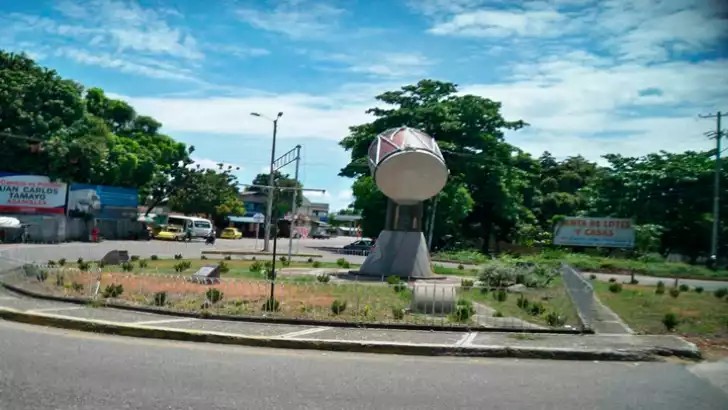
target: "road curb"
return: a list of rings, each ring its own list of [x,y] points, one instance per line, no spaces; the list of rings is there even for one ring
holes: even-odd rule
[[[249,256],[273,256],[272,252],[253,251],[235,250],[202,250],[201,253],[203,255],[226,255]],[[324,256],[322,254],[300,253],[292,254],[292,257],[322,258]],[[277,253],[277,256],[287,256],[287,253]]]
[[[169,310],[155,307],[136,306],[102,300],[102,307],[131,311],[156,314],[168,316],[197,318],[203,320],[220,320],[236,322],[241,322],[317,326],[326,326],[338,328],[400,330],[447,332],[458,331],[467,331],[509,333],[542,333],[580,335],[594,333],[589,329],[581,330],[557,329],[531,329],[503,328],[476,326],[450,327],[422,325],[401,323],[350,323],[338,321],[254,316],[239,316],[215,314],[204,315],[193,312],[185,312]],[[24,296],[42,300],[48,300],[80,305],[90,305],[94,299],[79,297],[68,297],[48,295],[32,291],[0,281],[0,285],[8,290]]]
[[[463,346],[428,344],[413,344],[378,342],[301,339],[286,339],[281,337],[249,336],[216,332],[133,325],[115,322],[74,318],[48,314],[31,313],[9,308],[0,307],[0,318],[10,321],[80,331],[142,338],[235,345],[257,347],[316,350],[421,356],[454,356],[535,359],[570,360],[626,361],[658,361],[663,356],[675,356],[693,359],[701,358],[699,351],[688,349],[668,349],[664,348],[626,349],[607,350],[603,349],[575,349],[499,346]]]

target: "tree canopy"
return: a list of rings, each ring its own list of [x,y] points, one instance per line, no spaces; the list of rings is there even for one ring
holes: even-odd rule
[[[613,154],[604,156],[606,164],[600,165],[579,155],[557,160],[547,151],[537,158],[504,141],[504,133],[528,126],[523,120],[505,119],[500,112],[501,104],[488,98],[459,94],[455,84],[430,79],[376,96],[380,106],[366,111],[375,117],[371,122],[350,127],[350,133],[339,144],[351,154],[351,161],[340,172],[341,176],[354,178],[352,207],[362,213],[362,228],[366,236],[376,236],[383,227],[387,200],[374,184],[367,163],[368,146],[378,134],[390,128],[406,125],[422,130],[437,140],[451,174],[447,186],[438,196],[434,236],[441,246],[449,235],[463,246],[477,246],[486,252],[499,241],[517,242],[527,245],[550,243],[555,222],[566,216],[607,216],[632,218],[637,225],[638,247],[645,250],[678,251],[695,257],[709,249],[715,162],[715,152],[656,153],[641,157],[626,157]],[[728,186],[728,159],[721,162],[722,187]],[[721,214],[728,215],[728,204],[724,189]],[[722,222],[720,229],[722,239],[728,234],[728,223]],[[434,200],[427,202],[427,212],[431,212]]]
[[[42,175],[60,181],[139,188],[140,202],[150,205],[149,210],[167,200],[176,199],[172,203],[186,212],[215,215],[214,209],[227,203],[232,213],[240,210],[240,203],[228,203],[230,191],[236,188],[226,172],[219,176],[194,166],[190,156],[195,149],[159,132],[162,124],[148,116],[140,115],[126,102],[110,98],[99,88],[84,89],[80,84],[62,77],[55,71],[38,65],[24,54],[8,53],[0,50],[0,140],[4,146],[0,153],[4,171]],[[196,205],[179,200],[183,192],[189,194],[209,182],[218,182],[227,181],[227,186],[216,185],[216,190],[208,192],[207,200]]]

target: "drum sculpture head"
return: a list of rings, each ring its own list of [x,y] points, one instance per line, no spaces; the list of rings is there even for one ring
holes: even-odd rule
[[[404,205],[413,204],[429,199],[439,193],[444,187],[447,181],[448,173],[441,151],[432,137],[416,129],[405,127],[390,129],[378,135],[369,148],[369,165],[376,184],[385,195],[397,203]]]

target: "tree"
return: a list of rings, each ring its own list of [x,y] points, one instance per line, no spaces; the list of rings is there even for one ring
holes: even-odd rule
[[[241,215],[245,213],[242,201],[239,197],[237,178],[231,173],[232,168],[224,169],[221,163],[217,170],[206,169],[202,171],[192,171],[186,174],[184,183],[175,190],[169,197],[169,206],[176,211],[191,215],[205,215],[214,221],[216,225],[225,225],[225,218],[229,215]]]
[[[457,95],[456,84],[431,80],[422,80],[416,84],[403,87],[397,91],[384,92],[375,99],[391,108],[373,108],[366,111],[375,117],[374,122],[350,127],[350,133],[339,144],[351,153],[351,161],[339,174],[357,179],[353,187],[356,208],[362,210],[363,221],[362,226],[365,231],[379,229],[382,223],[383,199],[375,194],[365,194],[366,190],[374,190],[374,184],[366,179],[369,172],[367,165],[368,147],[377,135],[385,130],[405,124],[421,130],[437,139],[451,173],[451,184],[463,184],[473,201],[473,208],[465,220],[464,234],[481,239],[483,250],[488,250],[490,239],[496,231],[504,237],[511,233],[520,215],[524,172],[515,167],[514,155],[518,150],[503,141],[503,130],[516,130],[526,125],[523,121],[507,121],[500,115],[500,103],[474,95]],[[452,230],[460,221],[450,220],[451,226],[444,230]]]
[[[285,189],[281,190],[275,189],[273,199],[273,216],[281,217],[292,211],[294,189]],[[302,203],[302,194],[300,190],[304,187],[299,182],[291,178],[287,174],[283,174],[278,171],[274,171],[274,186],[282,188],[295,188],[299,189],[296,199],[296,206],[300,207]],[[269,174],[265,173],[260,173],[253,179],[252,184],[258,186],[249,187],[247,191],[256,192],[267,192],[267,188],[260,188],[268,185]]]

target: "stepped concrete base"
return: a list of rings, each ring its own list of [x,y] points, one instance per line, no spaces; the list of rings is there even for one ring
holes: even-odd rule
[[[374,251],[369,254],[359,270],[359,275],[368,276],[398,276],[404,279],[420,279],[433,277],[429,253],[424,236],[421,231],[403,231],[383,230],[378,237]]]

